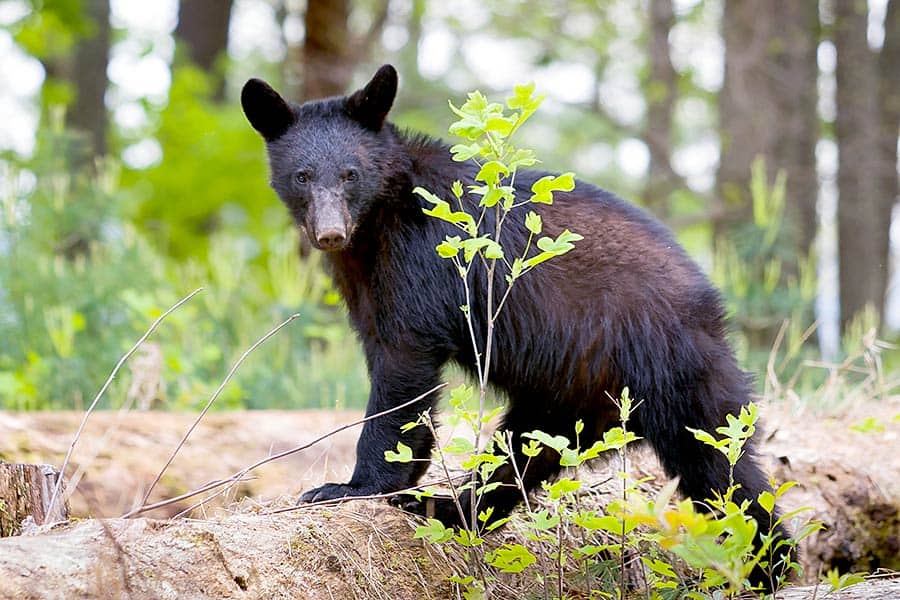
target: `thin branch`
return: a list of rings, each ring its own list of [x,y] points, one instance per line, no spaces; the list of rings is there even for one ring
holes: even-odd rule
[[[182,438],[168,460],[147,490],[140,504],[145,505],[152,491],[170,465],[189,437],[228,383],[240,366],[249,355],[264,342],[273,336],[301,315],[295,313],[271,330],[258,340],[239,357],[230,370]]]
[[[104,384],[86,411],[71,443],[68,449],[60,470],[60,476],[57,480],[51,500],[48,507],[47,514],[48,519],[52,519],[64,477],[65,471],[71,458],[74,448],[83,432],[89,417],[121,367],[136,351],[166,317],[201,291],[202,287],[195,290],[183,298],[158,317],[151,325],[140,339],[123,355],[115,366]]]
[[[122,518],[128,518],[190,498],[221,486],[236,482],[249,472],[265,464],[307,449],[327,438],[350,428],[389,414],[409,406],[421,400],[431,394],[445,387],[448,383],[442,383],[413,399],[394,407],[341,426],[317,438],[310,442],[276,454],[268,456],[224,479],[214,481],[194,490],[166,500],[136,508],[123,515]]]
[[[319,501],[312,503],[308,503],[267,511],[263,511],[261,514],[267,515],[306,510],[317,507],[339,504],[351,500],[368,500],[389,498],[408,493],[414,492],[422,488],[444,483],[445,479],[440,479],[421,484],[417,484],[407,488],[391,492],[382,493],[359,496],[348,496]]]

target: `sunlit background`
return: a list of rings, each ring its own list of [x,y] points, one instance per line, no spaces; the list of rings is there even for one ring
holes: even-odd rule
[[[299,259],[285,214],[266,185],[263,147],[240,115],[236,94],[247,77],[262,76],[298,100],[314,95],[306,29],[315,1],[237,0],[217,4],[230,6],[225,48],[212,69],[190,67],[190,40],[178,38],[179,2],[109,1],[110,40],[105,93],[107,154],[79,163],[78,134],[59,107],[73,104],[78,80],[65,70],[93,29],[84,7],[106,2],[0,1],[0,178],[6,218],[0,237],[0,253],[9,257],[0,283],[0,405],[75,406],[142,323],[196,285],[208,286],[203,299],[162,337],[153,400],[187,404],[218,375],[239,350],[279,317],[300,309],[302,323],[235,388],[229,401],[238,406],[361,405],[366,384],[359,356],[334,293],[315,256]],[[843,265],[838,245],[839,203],[864,202],[840,190],[838,47],[863,38],[875,73],[899,70],[885,42],[899,36],[891,0],[869,0],[867,12],[840,38],[843,0],[825,1],[810,15],[781,15],[778,2],[747,12],[746,3],[721,0],[521,1],[347,0],[329,4],[347,9],[322,30],[342,32],[333,59],[348,71],[347,86],[360,85],[383,62],[393,62],[400,70],[401,88],[392,118],[400,124],[444,137],[451,118],[446,99],[459,103],[474,88],[500,100],[518,83],[533,81],[548,98],[521,138],[552,169],[567,170],[647,207],[675,229],[680,239],[724,291],[736,328],[735,340],[745,366],[754,371],[768,356],[786,319],[784,345],[837,361],[872,325],[889,338],[900,326],[900,294],[889,283],[885,302],[868,297],[872,309],[860,320],[841,312],[839,269],[888,273],[900,236],[887,218],[859,224],[853,240],[865,241],[869,227],[890,231],[891,252]],[[781,152],[809,132],[814,214],[811,260],[795,234],[811,225],[795,222],[802,150]],[[791,61],[806,61],[813,74],[811,112],[798,102],[756,123],[769,101],[778,108],[801,82],[783,78]],[[897,194],[895,183],[872,191],[889,215]],[[788,179],[783,214],[778,206],[777,173],[782,168]],[[730,84],[725,76],[728,56],[746,73]],[[751,165],[757,154],[765,157],[765,171],[752,186]],[[884,80],[875,90],[855,89],[855,95],[899,93]],[[760,77],[773,79],[788,93],[757,90]],[[807,110],[810,125],[799,134],[788,121]],[[727,138],[742,129],[766,134],[733,141]],[[47,77],[48,68],[62,64],[60,77]],[[770,220],[754,218],[753,201]],[[795,18],[788,34],[777,27]],[[732,186],[744,190],[730,199]]]

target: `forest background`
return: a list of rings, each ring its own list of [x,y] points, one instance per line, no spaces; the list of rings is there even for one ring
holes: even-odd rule
[[[877,364],[880,395],[891,391],[900,353],[877,339],[892,340],[900,327],[900,292],[895,275],[900,237],[893,218],[898,197],[898,133],[900,129],[900,0],[561,0],[557,1],[293,0],[2,0],[0,4],[0,409],[83,409],[120,357],[159,314],[198,286],[206,289],[166,321],[102,401],[110,408],[127,402],[178,409],[202,406],[237,357],[271,327],[295,312],[301,316],[251,356],[219,400],[219,408],[363,407],[368,394],[364,363],[332,284],[268,187],[263,145],[240,112],[237,95],[247,77],[263,77],[295,101],[340,94],[363,82],[385,61],[398,66],[402,86],[391,118],[399,125],[443,137],[451,119],[447,98],[458,104],[472,88],[500,100],[517,84],[533,80],[548,99],[521,136],[551,170],[568,170],[645,207],[667,223],[724,292],[741,361],[763,388],[774,374],[790,380],[795,399],[808,399],[841,363],[861,355]]]

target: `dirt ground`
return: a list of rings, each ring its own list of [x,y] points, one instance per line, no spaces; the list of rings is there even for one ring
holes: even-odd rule
[[[892,399],[885,403],[861,405],[845,413],[824,417],[795,413],[783,407],[770,406],[763,409],[764,436],[761,455],[765,465],[776,477],[835,464],[867,476],[886,497],[900,503],[900,402]],[[112,517],[121,515],[137,504],[196,416],[162,412],[133,412],[123,415],[111,411],[92,414],[82,439],[77,443],[67,477],[78,482],[70,501],[73,517]],[[308,442],[325,433],[363,416],[357,411],[253,411],[210,414],[203,419],[151,495],[151,501],[170,498],[236,472],[259,459]],[[208,504],[212,507],[247,497],[252,501],[263,502],[284,496],[293,496],[324,481],[347,481],[352,470],[360,425],[335,435],[302,452],[261,467],[226,496]],[[60,465],[81,419],[81,412],[17,413],[0,411],[0,460]],[[161,518],[176,515],[196,502],[196,498],[154,511],[146,516]],[[868,419],[873,425],[865,433],[851,428]],[[641,465],[652,472],[655,466]]]

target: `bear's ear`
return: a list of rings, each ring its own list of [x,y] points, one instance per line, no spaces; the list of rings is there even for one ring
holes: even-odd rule
[[[381,67],[365,87],[355,92],[346,99],[346,108],[351,117],[365,127],[376,132],[382,128],[385,119],[393,103],[398,88],[398,74],[393,66],[386,64]]]
[[[296,115],[288,104],[273,88],[263,81],[258,79],[249,79],[241,91],[241,102],[243,110],[250,123],[263,137],[267,141],[272,141],[280,137],[296,120]]]

